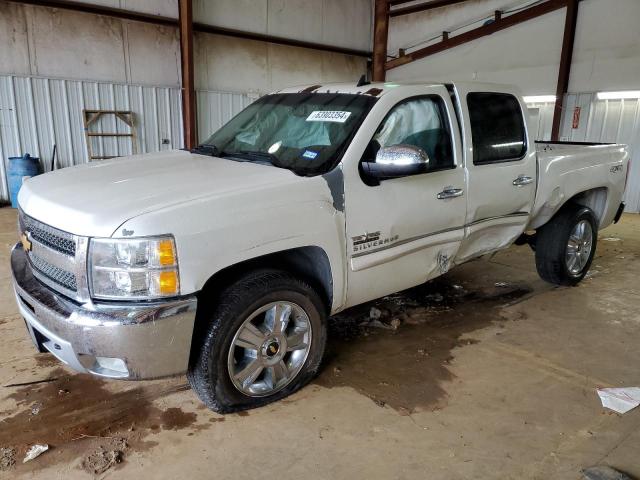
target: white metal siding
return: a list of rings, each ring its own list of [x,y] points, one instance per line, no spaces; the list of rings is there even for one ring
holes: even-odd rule
[[[57,145],[56,169],[88,162],[88,156],[82,114],[83,109],[128,110],[133,111],[136,136],[135,153],[145,153],[184,147],[181,105],[181,92],[179,88],[131,85],[101,82],[0,75],[0,176],[0,198],[8,200],[6,169],[8,157],[21,155],[28,153],[41,159],[43,171],[50,171],[53,145]],[[203,140],[254,100],[249,95],[225,92],[199,91],[197,95],[198,107],[199,140]],[[94,155],[128,155],[134,152],[131,140],[126,137],[103,137],[92,140]],[[109,132],[128,133],[128,127],[112,116],[104,116],[93,129],[99,132]]]
[[[50,171],[54,144],[57,145],[56,166],[60,168],[87,162],[88,158],[82,115],[83,109],[120,110],[129,110],[133,112],[137,139],[134,149],[138,153],[154,152],[166,149],[179,148],[183,145],[181,103],[181,93],[179,88],[155,87],[34,77],[0,76],[0,159],[0,170],[2,178],[0,192],[3,199],[7,199],[6,170],[7,158],[27,153],[40,158],[43,171]],[[133,152],[131,139],[124,137],[106,137],[93,139],[94,155],[127,155]],[[112,116],[104,116],[95,131],[127,133],[128,128]]]
[[[624,100],[598,100],[595,93],[581,93],[577,94],[568,94],[565,99],[561,130],[561,141],[617,143],[627,144],[630,149],[632,161],[625,197],[626,211],[631,212],[640,212],[640,99]],[[535,104],[530,110],[532,131],[538,140],[549,140],[551,136],[551,126],[554,107],[552,103]],[[575,107],[581,107],[580,118],[578,128],[573,129],[573,115]]]
[[[197,105],[198,141],[203,142],[213,133],[233,117],[247,106],[254,101],[255,95],[251,96],[247,94],[223,92],[207,90],[199,90],[197,93]]]

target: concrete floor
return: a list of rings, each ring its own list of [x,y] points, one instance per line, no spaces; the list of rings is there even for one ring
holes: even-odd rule
[[[369,316],[370,304],[332,321],[329,357],[322,374],[313,384],[278,404],[239,415],[220,416],[203,409],[182,378],[142,383],[106,382],[70,372],[34,350],[15,307],[8,271],[9,248],[16,239],[14,210],[0,209],[0,446],[16,449],[16,465],[0,472],[2,478],[90,478],[86,471],[112,450],[122,450],[122,461],[97,477],[102,478],[244,478],[411,479],[579,479],[581,468],[605,462],[640,478],[640,408],[622,416],[603,410],[595,391],[596,386],[640,386],[640,333],[639,294],[640,216],[625,215],[621,223],[601,233],[596,258],[588,278],[577,288],[553,288],[537,278],[531,250],[517,246],[496,256],[462,265],[439,281],[375,303],[385,324],[402,321],[397,330],[357,326]],[[47,443],[53,448],[32,462],[21,464],[25,449],[33,443]]]

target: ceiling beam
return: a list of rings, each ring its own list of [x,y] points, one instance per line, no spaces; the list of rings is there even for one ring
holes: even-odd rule
[[[552,141],[559,141],[560,131],[563,109],[564,98],[568,90],[570,77],[577,20],[579,0],[568,0],[567,7],[559,71],[557,85],[551,137]]]
[[[506,15],[496,15],[493,22],[476,28],[457,35],[450,35],[441,41],[423,48],[401,55],[394,59],[386,62],[385,66],[386,70],[398,67],[429,56],[464,44],[541,16],[559,9],[565,7],[568,0],[549,0],[544,2],[512,14]]]
[[[233,29],[195,22],[194,23],[194,31],[199,32],[258,41],[282,45],[336,53],[367,58],[372,58],[372,51],[354,49],[293,39]]]
[[[174,18],[144,13],[123,9],[67,0],[8,0],[8,1],[27,5],[47,7],[105,16],[127,20],[178,28],[178,20]],[[250,40],[262,41],[281,45],[305,48],[367,58],[371,58],[373,52],[369,51],[342,47],[275,36],[243,31],[194,22],[193,27],[194,31]]]
[[[173,18],[138,12],[95,4],[86,3],[66,0],[8,0],[14,3],[19,3],[28,5],[62,9],[106,16],[122,19],[167,26],[177,26],[177,20]]]
[[[469,1],[470,0],[432,0],[427,2],[417,4],[395,9],[390,9],[388,14],[392,17],[406,15],[429,10],[448,6]],[[390,0],[389,3],[390,6],[406,3],[408,2],[405,0]]]

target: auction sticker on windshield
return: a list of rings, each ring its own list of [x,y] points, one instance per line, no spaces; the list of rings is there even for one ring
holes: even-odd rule
[[[332,122],[343,123],[348,119],[352,112],[344,111],[314,111],[307,117],[306,121]]]

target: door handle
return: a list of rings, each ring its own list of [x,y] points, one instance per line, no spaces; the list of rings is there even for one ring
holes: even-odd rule
[[[532,177],[525,175],[520,175],[515,179],[513,180],[512,184],[515,186],[519,187],[524,186],[530,184],[534,181],[533,177]]]
[[[437,198],[441,200],[459,197],[463,195],[463,189],[457,188],[452,187],[454,186],[448,186],[443,189],[443,191],[442,191],[437,194]]]

